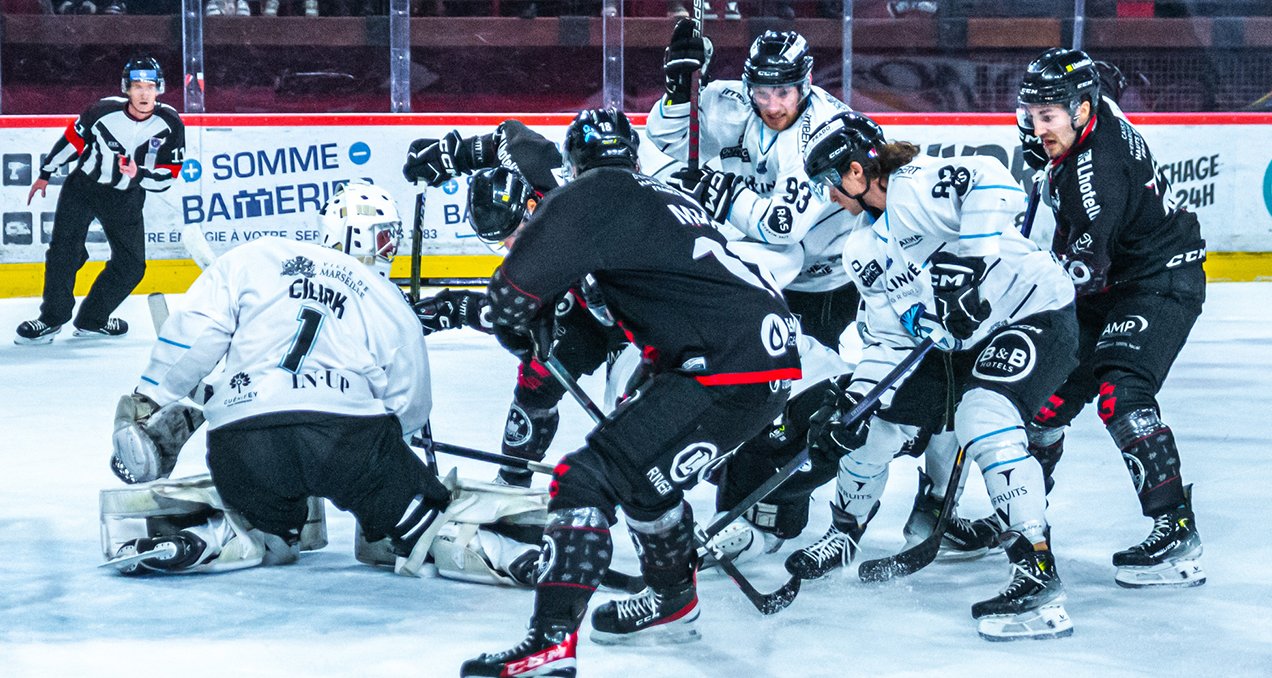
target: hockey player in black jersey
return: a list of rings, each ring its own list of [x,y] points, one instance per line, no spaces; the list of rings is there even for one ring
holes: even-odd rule
[[[1046,470],[1048,489],[1063,446],[1064,429],[1087,403],[1098,398],[1098,413],[1126,462],[1145,516],[1154,519],[1153,530],[1142,543],[1113,555],[1117,582],[1124,587],[1197,586],[1206,580],[1199,562],[1202,549],[1192,510],[1190,486],[1183,483],[1173,431],[1162,422],[1156,395],[1201,311],[1205,296],[1205,245],[1196,216],[1180,207],[1144,140],[1110,99],[1103,97],[1096,65],[1083,51],[1051,49],[1029,64],[1019,92],[1018,121],[1026,156],[1047,172],[1047,185],[1057,224],[1052,246],[1075,284],[1080,332],[1079,365],[1028,425],[1029,448]]]
[[[157,60],[147,57],[130,60],[124,67],[120,87],[124,96],[105,97],[88,108],[65,131],[52,148],[28,196],[28,205],[37,192],[43,197],[53,172],[66,163],[76,162],[58,196],[52,238],[46,258],[41,316],[18,325],[16,344],[48,344],[72,316],[75,276],[89,258],[84,244],[90,223],[97,218],[110,245],[111,257],[90,290],[74,320],[75,336],[119,336],[129,330],[126,321],[109,316],[142,280],[146,267],[143,209],[146,192],[169,189],[181,170],[185,149],[184,126],[176,110],[156,100],[164,91],[164,78]]]
[[[796,352],[797,326],[777,291],[767,284],[756,269],[729,254],[702,207],[678,191],[636,171],[636,138],[625,115],[611,109],[582,111],[567,131],[565,150],[576,179],[549,195],[517,233],[505,262],[496,270],[489,290],[497,337],[513,352],[545,352],[543,323],[552,317],[550,304],[576,280],[593,274],[615,319],[641,348],[652,374],[608,419],[589,434],[585,446],[563,458],[554,473],[533,613],[526,639],[508,651],[482,655],[463,664],[462,676],[575,675],[575,645],[588,603],[610,561],[612,546],[609,529],[623,507],[649,588],[637,596],[601,605],[592,616],[594,642],[615,644],[637,638],[682,641],[696,638],[697,601],[691,511],[682,496],[727,452],[760,430],[780,412],[801,366]]]
[[[545,195],[559,185],[557,174],[563,162],[557,146],[515,119],[502,122],[493,133],[464,138],[455,130],[440,140],[421,139],[412,143],[403,172],[408,180],[423,180],[432,187],[474,172],[469,188],[469,217],[477,236],[489,245],[500,246]],[[566,391],[541,362],[529,357],[521,363],[504,430],[502,453],[534,461],[543,461],[559,424],[558,405]],[[575,285],[555,303],[557,356],[571,376],[590,374],[628,344],[625,334],[606,319],[590,311],[581,285]],[[414,305],[426,333],[464,325],[490,333],[488,298],[482,292],[445,290]],[[500,469],[497,481],[509,485],[530,486],[532,472],[507,465]]]

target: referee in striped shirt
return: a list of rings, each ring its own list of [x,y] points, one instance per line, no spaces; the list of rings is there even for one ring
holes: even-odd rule
[[[44,198],[51,174],[66,163],[75,163],[58,196],[51,242],[47,253],[42,303],[39,318],[19,324],[15,344],[48,344],[73,315],[75,276],[89,258],[85,244],[89,225],[95,218],[100,221],[112,254],[74,317],[75,336],[118,336],[127,333],[127,322],[110,315],[142,280],[146,265],[143,208],[147,191],[165,191],[179,175],[185,151],[185,128],[176,110],[156,100],[164,90],[163,74],[157,60],[146,56],[128,61],[121,78],[122,96],[105,97],[88,108],[66,130],[53,146],[28,196],[28,205],[37,192]]]

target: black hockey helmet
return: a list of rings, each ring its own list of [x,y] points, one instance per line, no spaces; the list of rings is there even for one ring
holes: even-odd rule
[[[868,170],[873,169],[881,148],[886,142],[883,131],[880,126],[867,116],[854,112],[841,112],[818,127],[813,133],[804,153],[804,169],[814,185],[824,184],[839,185],[851,162],[856,161]]]
[[[624,113],[614,108],[587,109],[580,112],[567,129],[564,144],[565,157],[576,175],[598,166],[621,166],[633,169],[637,166],[637,152],[639,137]]]
[[[123,70],[121,81],[121,92],[126,94],[131,82],[155,82],[159,94],[163,94],[165,89],[165,83],[162,70],[157,60],[152,57],[145,56],[134,58],[128,61]]]
[[[780,31],[767,30],[753,41],[743,68],[742,80],[749,96],[752,88],[756,86],[800,85],[802,104],[811,90],[811,72],[813,65],[813,58],[809,53],[808,43],[803,36],[794,31]]]
[[[1023,130],[1033,132],[1033,120],[1027,113],[1027,106],[1055,104],[1066,107],[1073,121],[1073,128],[1078,129],[1077,119],[1078,109],[1084,99],[1090,101],[1093,115],[1100,98],[1100,77],[1094,61],[1084,51],[1059,48],[1051,48],[1029,63],[1019,90],[1017,111],[1018,123]]]
[[[469,189],[469,218],[471,226],[482,241],[493,244],[501,242],[514,232],[526,216],[530,202],[536,198],[536,192],[517,171],[504,166],[481,170],[474,174]]]

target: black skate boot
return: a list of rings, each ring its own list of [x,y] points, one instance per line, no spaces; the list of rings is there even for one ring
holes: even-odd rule
[[[476,658],[465,661],[461,667],[461,676],[505,677],[524,676],[546,676],[569,678],[576,676],[576,657],[577,631],[573,624],[533,621],[525,639],[512,649],[497,653],[484,653]]]
[[[802,579],[817,579],[825,576],[838,569],[851,564],[859,549],[858,545],[870,519],[878,509],[879,503],[875,504],[865,522],[859,525],[856,518],[841,508],[831,503],[832,523],[825,534],[814,544],[800,549],[791,554],[785,562],[785,568],[791,574]]]
[[[972,605],[972,617],[979,620],[978,631],[982,638],[992,641],[1006,641],[1022,639],[1044,639],[1070,636],[1074,629],[1062,603],[1064,599],[1063,587],[1055,568],[1054,555],[1049,551],[1036,551],[1031,543],[1017,532],[1006,532],[1004,536],[1005,549],[1012,565],[1012,579],[1004,590],[993,598]]]
[[[87,328],[76,326],[73,336],[78,337],[112,337],[121,336],[127,333],[129,328],[127,322],[121,319],[112,317],[105,324],[100,327],[94,328]]]
[[[959,517],[956,512],[948,521],[937,558],[944,560],[959,560],[979,558],[999,548],[999,536],[1002,531],[997,520],[992,516],[974,520]],[[914,547],[930,536],[939,518],[942,499],[932,496],[933,480],[920,469],[919,488],[912,511],[903,529],[907,549]]]
[[[636,595],[602,604],[593,614],[591,639],[598,644],[643,644],[692,642],[700,638],[694,624],[699,615],[695,579],[697,560],[693,543],[693,514],[688,504],[683,503],[653,520],[643,521],[628,517],[628,526],[635,545],[647,587]]]
[[[105,564],[115,567],[122,575],[137,576],[160,572],[174,572],[188,568],[201,562],[207,549],[207,542],[188,531],[182,531],[176,534],[160,537],[135,539],[124,543],[117,552],[116,556]]]
[[[1203,549],[1191,505],[1191,485],[1184,488],[1185,501],[1182,505],[1155,518],[1152,531],[1142,543],[1114,554],[1113,563],[1118,569],[1115,580],[1118,585],[1128,588],[1163,587],[1193,587],[1205,584],[1206,576],[1199,562]]]
[[[696,587],[692,581],[680,588],[656,590],[649,587],[634,596],[605,603],[597,608],[592,617],[593,630],[591,636],[593,642],[604,645],[622,644],[645,645],[692,642],[699,639],[700,635],[694,625],[699,615]]]
[[[49,325],[37,319],[21,322],[17,328],[14,343],[20,345],[35,345],[51,343],[55,335],[61,331],[61,325]]]

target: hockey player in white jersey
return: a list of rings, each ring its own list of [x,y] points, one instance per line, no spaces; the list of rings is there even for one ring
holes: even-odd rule
[[[834,350],[845,326],[854,318],[860,297],[839,262],[848,226],[841,208],[813,189],[803,168],[803,151],[814,128],[848,107],[811,81],[813,61],[806,38],[793,31],[766,31],[753,41],[740,80],[706,80],[711,50],[710,40],[694,34],[691,20],[679,21],[664,55],[665,93],[649,114],[646,131],[651,144],[674,160],[662,167],[649,167],[650,173],[695,196],[731,240],[729,250],[770,270],[793,313],[799,318],[803,334]],[[796,536],[808,522],[808,492],[833,477],[834,468],[816,467],[794,479],[719,536],[713,543],[722,553],[749,555],[778,548],[782,540]],[[794,397],[781,421],[738,451],[723,477],[717,508],[726,511],[802,449],[808,416],[817,406],[819,389]],[[684,167],[688,152],[691,74],[702,69],[704,86],[699,94],[700,155],[706,162],[698,173]]]
[[[926,453],[950,455],[959,444],[980,467],[995,510],[1007,529],[1002,538],[1013,569],[1011,583],[997,596],[972,606],[982,636],[991,640],[1063,636],[1072,632],[1050,547],[1041,467],[1027,452],[1024,425],[1076,362],[1076,323],[1071,285],[1055,259],[1022,236],[1012,224],[1024,207],[1024,193],[998,161],[974,155],[954,159],[920,156],[914,144],[885,141],[882,130],[866,116],[845,112],[816,131],[806,153],[807,170],[844,209],[872,216],[848,237],[843,261],[863,294],[864,315],[858,318],[866,347],[851,380],[815,417],[810,442],[820,454],[841,457],[832,526],[821,541],[792,555],[787,567],[800,576],[817,577],[850,562],[886,482],[888,464],[901,445],[921,430],[936,431]],[[927,337],[942,351],[930,353],[897,390],[884,397],[875,413],[848,427],[838,420],[907,352]]]
[[[149,481],[158,476],[149,415],[183,398],[203,381],[212,389],[203,409],[209,425],[207,463],[224,510],[182,529],[126,541],[114,553],[124,573],[220,570],[294,561],[309,496],[327,497],[356,516],[367,541],[389,538],[398,555],[409,555],[452,495],[403,439],[427,425],[431,406],[429,366],[418,320],[400,290],[386,278],[401,235],[401,223],[392,198],[380,188],[359,181],[342,187],[319,217],[324,246],[263,236],[226,252],[194,282],[179,309],[163,325],[149,361],[133,393],[122,398],[117,415],[113,467],[126,482]],[[224,359],[223,373],[213,370]]]

